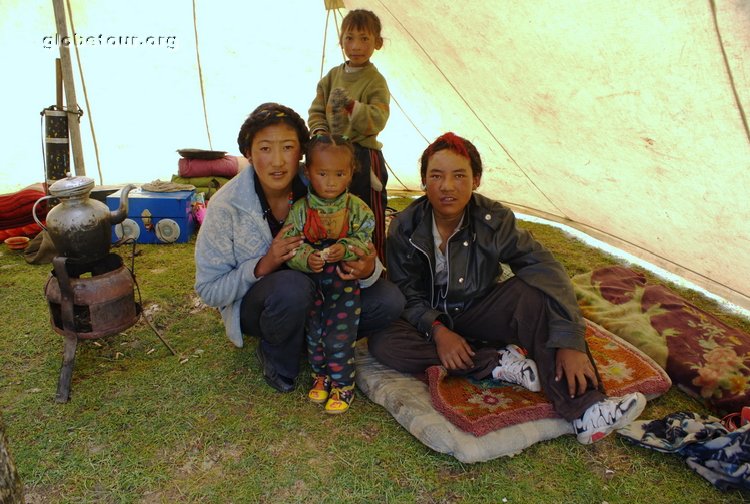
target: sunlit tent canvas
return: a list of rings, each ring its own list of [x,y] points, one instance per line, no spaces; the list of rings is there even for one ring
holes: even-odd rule
[[[572,225],[673,271],[744,307],[750,307],[750,140],[746,112],[750,97],[750,3],[740,0],[696,2],[667,0],[601,1],[518,1],[380,0],[344,1],[346,8],[365,7],[382,17],[386,43],[372,60],[388,80],[393,97],[391,118],[381,138],[391,171],[390,190],[419,188],[417,158],[429,140],[449,129],[473,140],[483,154],[486,168],[480,191],[525,212]],[[78,101],[85,112],[81,124],[86,174],[106,184],[167,179],[176,171],[177,149],[186,147],[224,150],[237,155],[236,135],[243,118],[262,101],[279,101],[305,114],[321,72],[341,60],[333,16],[326,22],[325,2],[312,0],[156,2],[138,0],[124,4],[101,0],[69,1],[83,79],[73,50]],[[50,0],[10,1],[0,3],[0,50],[5,71],[2,85],[5,112],[0,187],[6,192],[43,179],[39,111],[55,102],[54,61],[60,49]],[[90,127],[93,120],[96,149]]]

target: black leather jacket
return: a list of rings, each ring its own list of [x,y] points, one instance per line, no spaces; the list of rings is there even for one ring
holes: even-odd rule
[[[408,300],[402,317],[428,336],[433,322],[438,319],[452,328],[452,317],[471,306],[472,301],[487,294],[499,280],[502,272],[502,263],[509,265],[514,274],[529,285],[547,294],[550,332],[548,343],[549,348],[572,348],[582,351],[586,349],[584,337],[585,326],[569,277],[560,263],[526,231],[518,228],[513,212],[497,202],[474,192],[468,206],[466,215],[460,229],[451,237],[446,247],[448,270],[447,294],[443,302],[439,301],[434,294],[435,257],[432,230],[432,208],[426,197],[421,197],[394,218],[389,226],[387,249],[389,279],[397,284]]]

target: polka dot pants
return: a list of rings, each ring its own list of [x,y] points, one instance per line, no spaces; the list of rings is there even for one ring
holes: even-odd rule
[[[354,351],[361,309],[359,281],[353,280],[342,280],[336,272],[336,264],[326,264],[323,271],[313,276],[317,285],[317,294],[309,315],[306,334],[308,350],[308,359],[315,374],[328,374],[335,387],[344,387],[354,384],[355,369],[354,362],[355,358]]]

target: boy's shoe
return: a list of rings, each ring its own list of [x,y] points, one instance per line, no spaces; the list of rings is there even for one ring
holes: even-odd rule
[[[572,422],[577,439],[581,444],[590,444],[604,438],[613,431],[624,427],[638,418],[646,405],[646,399],[643,394],[636,392],[617,398],[609,398],[594,404],[587,409],[581,417]]]
[[[498,352],[499,360],[498,366],[492,370],[492,376],[495,380],[499,380],[519,385],[533,392],[539,392],[541,388],[536,364],[533,360],[526,357],[526,352],[516,345],[511,344]]]
[[[311,388],[308,393],[308,397],[310,401],[320,404],[325,402],[328,398],[331,385],[330,379],[327,375],[315,374],[313,377],[313,383]]]
[[[325,412],[331,414],[338,414],[346,412],[349,408],[354,399],[354,385],[343,387],[334,387],[331,389],[329,398],[325,406]]]

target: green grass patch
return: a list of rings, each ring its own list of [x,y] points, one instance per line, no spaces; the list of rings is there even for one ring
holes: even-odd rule
[[[416,503],[469,502],[693,503],[742,502],[742,493],[721,493],[686,467],[680,458],[635,447],[614,435],[591,447],[580,446],[571,435],[534,445],[518,456],[470,465],[431,451],[415,439],[384,410],[359,393],[350,413],[337,417],[324,416],[320,407],[307,402],[305,386],[282,396],[265,385],[253,353],[255,342],[236,350],[225,337],[218,312],[201,304],[193,292],[193,243],[188,244],[139,246],[134,266],[144,307],[155,325],[180,356],[172,356],[144,321],[118,335],[79,343],[69,404],[54,403],[63,339],[51,329],[43,288],[51,266],[28,266],[20,255],[3,248],[0,254],[0,316],[3,321],[3,336],[0,340],[0,404],[12,452],[30,502],[271,502],[411,502]],[[551,226],[522,223],[562,261],[571,275],[618,262],[614,258],[588,247]],[[708,412],[696,401],[675,389],[648,405],[643,418],[656,418],[677,410]],[[749,321],[718,311],[714,303],[670,284],[671,288],[735,326],[750,332]],[[131,249],[118,249],[128,265]]]

